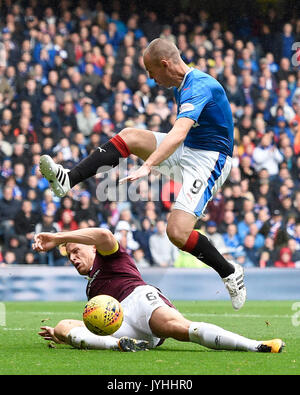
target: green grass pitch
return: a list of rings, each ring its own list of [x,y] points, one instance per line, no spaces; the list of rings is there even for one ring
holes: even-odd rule
[[[230,302],[200,301],[178,301],[173,303],[189,320],[209,322],[253,339],[268,339],[279,337],[286,341],[286,346],[281,354],[267,354],[244,352],[231,352],[210,350],[192,343],[184,343],[169,339],[159,348],[145,352],[133,353],[123,353],[115,351],[78,350],[62,345],[56,345],[54,349],[49,347],[47,342],[37,335],[40,325],[54,326],[61,319],[69,318],[80,319],[86,302],[4,302],[6,313],[6,326],[0,326],[0,375],[46,375],[50,374],[69,375],[85,375],[89,374],[106,375],[262,375],[300,375],[300,332],[295,315],[292,301],[248,301],[241,311],[235,312],[231,307]]]

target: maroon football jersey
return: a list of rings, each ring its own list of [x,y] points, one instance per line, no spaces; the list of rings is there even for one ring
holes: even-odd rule
[[[119,245],[118,249],[114,254],[103,256],[97,252],[95,258],[92,268],[89,274],[90,279],[87,286],[86,293],[88,299],[101,294],[109,295],[121,302],[124,299],[138,286],[142,285],[146,285],[141,276],[139,271],[136,266],[134,260],[131,258],[123,247]]]
[[[140,273],[136,266],[135,262],[122,246],[119,245],[118,250],[113,254],[104,256],[97,252],[94,261],[93,265],[89,274],[89,281],[86,290],[88,300],[98,295],[104,294],[112,296],[120,302],[123,300],[138,286],[147,284],[142,278]],[[160,297],[171,307],[175,308],[170,301],[165,296],[160,293]]]

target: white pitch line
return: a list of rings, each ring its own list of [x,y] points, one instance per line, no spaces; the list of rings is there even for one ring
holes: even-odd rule
[[[31,333],[32,329],[24,328],[13,328],[3,327],[2,330],[7,331],[30,331]]]
[[[14,314],[37,315],[59,315],[57,314],[66,315],[74,315],[74,312],[43,312],[45,311],[37,312],[25,312],[25,313],[22,311],[10,311],[6,313],[9,314]]]
[[[272,315],[264,314],[266,315],[252,314],[226,314],[206,313],[208,314],[202,313],[186,313],[183,315],[193,317],[193,316],[198,317],[215,317],[242,318],[266,318],[264,317],[273,318],[290,318],[293,316],[291,315]]]

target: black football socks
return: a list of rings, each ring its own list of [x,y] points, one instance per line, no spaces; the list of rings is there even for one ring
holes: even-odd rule
[[[213,268],[219,274],[221,278],[227,277],[235,271],[234,266],[224,258],[208,239],[208,238],[197,231],[193,230],[190,235],[185,245],[181,248],[182,250],[190,253],[197,258],[207,265]]]
[[[111,167],[112,168],[118,165],[121,158],[125,158],[129,156],[130,152],[126,143],[120,136],[116,135],[106,143],[99,147],[87,157],[78,164],[73,168],[72,168],[68,174],[69,175],[70,183],[71,188],[90,177],[107,170]]]

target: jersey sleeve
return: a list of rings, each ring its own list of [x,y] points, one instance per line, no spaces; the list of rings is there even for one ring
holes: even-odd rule
[[[112,250],[108,251],[102,251],[98,249],[97,250],[98,253],[103,256],[110,256],[114,254],[119,251],[119,244],[116,240],[116,243]]]
[[[212,97],[211,90],[203,83],[196,81],[193,79],[182,88],[179,97],[179,107],[178,112],[177,119],[185,117],[194,120],[196,123],[202,111],[206,104],[210,101]]]

